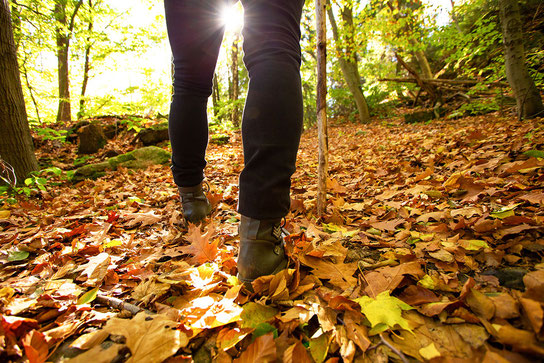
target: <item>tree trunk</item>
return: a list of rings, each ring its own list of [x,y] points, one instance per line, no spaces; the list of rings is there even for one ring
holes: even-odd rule
[[[529,74],[526,64],[523,43],[520,13],[517,0],[499,0],[500,14],[505,52],[505,68],[508,81],[514,92],[516,100],[519,118],[532,118],[544,114],[544,108],[540,94]]]
[[[326,71],[326,55],[327,51],[326,28],[326,0],[316,0],[315,4],[316,10],[317,51],[317,97],[316,108],[317,112],[318,134],[319,151],[318,162],[318,184],[317,207],[317,213],[319,217],[323,216],[326,209],[326,195],[327,197],[326,185],[328,170],[328,137],[327,120],[326,97],[327,92]]]
[[[218,75],[219,74],[215,73],[213,78],[212,99],[212,103],[213,107],[214,117],[218,116],[219,105],[220,99],[220,92],[218,79]]]
[[[348,50],[348,55],[343,51],[336,21],[332,9],[327,6],[327,11],[331,25],[340,67],[345,80],[351,93],[354,98],[361,122],[370,122],[370,117],[369,108],[361,88],[359,71],[358,70],[356,55],[353,45],[354,41],[352,32],[348,31],[350,35],[345,43],[351,43],[351,49]],[[351,10],[345,9],[342,11],[343,15],[343,19],[346,25],[353,27],[353,18]]]
[[[57,0],[54,9],[55,20],[57,21],[56,28],[57,57],[58,73],[58,86],[59,104],[57,116],[57,120],[62,122],[71,121],[70,89],[69,88],[69,68],[68,64],[69,46],[69,36],[67,36],[66,1],[61,0]]]
[[[238,108],[237,101],[239,97],[239,83],[238,66],[239,44],[239,34],[237,33],[234,38],[233,42],[231,55],[232,61],[231,65],[232,79],[232,94],[231,101],[233,102],[233,106],[231,118],[232,123],[235,128],[240,128],[240,113]]]
[[[425,54],[422,50],[416,50],[414,53],[419,65],[422,72],[423,78],[430,79],[434,78],[434,76],[431,70],[430,65],[427,58]]]
[[[38,169],[26,113],[19,72],[11,24],[11,20],[8,0],[1,0],[0,15],[0,131],[0,174],[7,177],[10,182],[22,181],[30,172]],[[12,180],[10,176],[4,173],[2,159],[14,168],[16,180]]]
[[[80,119],[84,116],[85,112],[85,99],[86,89],[88,84],[90,67],[90,54],[92,45],[91,43],[90,34],[93,29],[92,14],[89,18],[88,29],[89,35],[87,38],[87,42],[85,48],[85,57],[84,64],[82,85],[80,98],[79,103],[78,119]],[[93,8],[92,0],[88,0],[89,8],[89,12]]]

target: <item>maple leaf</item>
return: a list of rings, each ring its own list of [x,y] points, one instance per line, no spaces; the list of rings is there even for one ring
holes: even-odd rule
[[[386,330],[389,328],[393,328],[397,325],[404,329],[411,331],[408,321],[402,317],[402,311],[413,309],[412,307],[395,297],[389,295],[389,291],[385,291],[377,295],[375,299],[365,296],[355,300],[361,307],[361,312],[366,316],[370,323],[372,328],[369,333],[371,334],[381,332]]]
[[[321,279],[326,279],[330,281],[330,283],[345,290],[355,287],[358,280],[353,275],[357,269],[357,263],[336,263],[330,262],[314,257],[301,255],[299,258],[302,263],[314,269],[313,274]]]
[[[277,356],[276,347],[272,333],[270,333],[257,338],[252,344],[251,343],[248,347],[241,355],[241,356],[233,361],[235,363],[256,363],[254,362],[265,363],[274,362]]]
[[[186,238],[191,244],[180,249],[184,254],[188,254],[193,256],[190,260],[191,263],[197,264],[201,264],[214,261],[218,254],[218,241],[209,242],[210,238],[215,233],[215,225],[210,222],[207,233],[201,234],[200,228],[192,224],[189,225],[189,229]]]
[[[128,228],[131,228],[141,223],[141,226],[153,225],[161,220],[162,216],[154,214],[156,213],[153,210],[146,213],[131,213],[124,215],[129,221],[124,225]]]

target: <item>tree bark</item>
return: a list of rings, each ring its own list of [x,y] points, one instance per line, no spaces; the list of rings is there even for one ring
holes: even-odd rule
[[[218,116],[219,105],[220,99],[220,92],[218,79],[218,75],[219,74],[215,73],[213,78],[212,99],[212,103],[213,107],[214,117]]]
[[[61,0],[57,0],[54,9],[55,20],[57,21],[56,28],[57,57],[58,77],[58,86],[59,104],[57,116],[57,120],[62,122],[71,121],[70,89],[69,88],[69,70],[68,66],[69,44],[69,38],[66,34],[67,30],[66,11],[66,1]]]
[[[369,108],[361,88],[360,77],[358,69],[353,37],[352,29],[348,29],[349,34],[347,37],[346,43],[351,43],[350,49],[347,49],[347,55],[342,46],[337,24],[332,9],[327,6],[327,11],[331,25],[340,67],[345,80],[351,93],[354,98],[361,122],[370,122],[370,117]],[[346,26],[353,28],[353,17],[351,9],[343,9],[342,12],[343,19]]]
[[[507,79],[514,92],[516,100],[519,118],[531,118],[544,115],[544,107],[540,93],[529,74],[526,64],[523,43],[521,21],[518,0],[499,0],[500,15],[505,53],[505,64]]]
[[[233,106],[231,118],[232,123],[235,128],[240,128],[240,114],[239,109],[237,103],[239,96],[239,85],[238,64],[239,46],[239,42],[240,38],[238,33],[236,33],[233,42],[231,53],[232,63],[231,61],[232,83],[232,90],[231,101],[233,102]]]
[[[422,72],[423,77],[429,79],[435,78],[430,67],[430,65],[427,58],[425,54],[422,50],[416,50],[414,53],[419,65]]]
[[[315,4],[316,10],[317,51],[317,97],[316,108],[317,112],[318,134],[319,151],[318,162],[318,184],[317,207],[317,213],[319,217],[323,216],[326,209],[326,185],[328,170],[328,139],[327,120],[326,97],[327,92],[326,75],[326,55],[327,51],[326,30],[326,0],[316,0]]]
[[[91,42],[90,35],[93,29],[92,14],[89,18],[88,28],[89,36],[87,37],[87,41],[85,47],[85,57],[84,64],[82,85],[80,98],[79,103],[78,119],[80,119],[84,116],[85,112],[85,101],[86,89],[88,84],[90,68],[90,54],[92,46]],[[88,0],[89,10],[90,12],[93,9],[92,0]]]
[[[56,32],[57,54],[58,74],[59,96],[59,106],[57,116],[57,120],[62,122],[71,121],[70,86],[69,79],[69,52],[70,40],[74,26],[74,22],[83,0],[78,1],[69,19],[67,12],[67,0],[55,0],[54,15],[56,22]]]
[[[32,171],[37,170],[38,166],[34,151],[32,140],[28,123],[17,61],[16,50],[11,25],[10,9],[8,0],[1,0],[0,15],[0,131],[0,175],[8,176],[2,173],[2,160],[11,165],[14,169],[16,180],[12,180],[8,177],[12,182],[21,181]]]

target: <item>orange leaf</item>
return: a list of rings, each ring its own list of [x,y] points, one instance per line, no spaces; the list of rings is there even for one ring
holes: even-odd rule
[[[185,254],[188,254],[194,256],[190,260],[191,263],[198,264],[214,261],[218,254],[218,241],[211,242],[209,241],[215,230],[215,225],[210,222],[207,233],[201,234],[199,227],[192,224],[189,225],[189,230],[186,239],[192,244],[179,249]]]
[[[44,334],[36,330],[33,330],[28,333],[22,338],[22,342],[27,357],[30,363],[40,363],[45,362],[48,355],[48,346]]]
[[[252,363],[257,362],[261,363],[274,362],[277,356],[276,347],[273,337],[273,333],[269,333],[258,338],[251,344],[248,347],[241,355],[240,357],[234,360],[234,363]]]

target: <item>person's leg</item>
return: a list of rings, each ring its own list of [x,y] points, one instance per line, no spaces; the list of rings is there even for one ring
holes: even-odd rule
[[[300,20],[304,0],[242,0],[245,14],[245,22],[243,31],[244,41],[244,61],[248,70],[250,79],[248,93],[242,120],[242,134],[245,163],[245,167],[240,176],[239,212],[243,215],[257,220],[282,218],[287,214],[290,204],[290,177],[294,173],[297,151],[302,130],[303,114],[302,96],[300,76]]]
[[[244,37],[244,61],[249,72],[250,82],[242,122],[242,132],[245,166],[240,176],[239,211],[241,215],[240,230],[240,246],[238,260],[238,277],[245,283],[249,283],[259,276],[276,273],[287,265],[281,233],[281,220],[288,212],[290,204],[290,179],[295,170],[296,157],[302,130],[303,112],[300,72],[300,19],[304,0],[242,0],[245,12]]]
[[[214,71],[225,27],[220,22],[220,15],[225,0],[165,0],[165,12],[169,41],[172,49],[174,68],[174,92],[169,115],[169,131],[172,148],[172,170],[175,183],[180,187],[191,187],[203,182],[203,170],[206,164],[205,153],[208,141],[208,124],[206,111],[208,98],[211,94]]]

